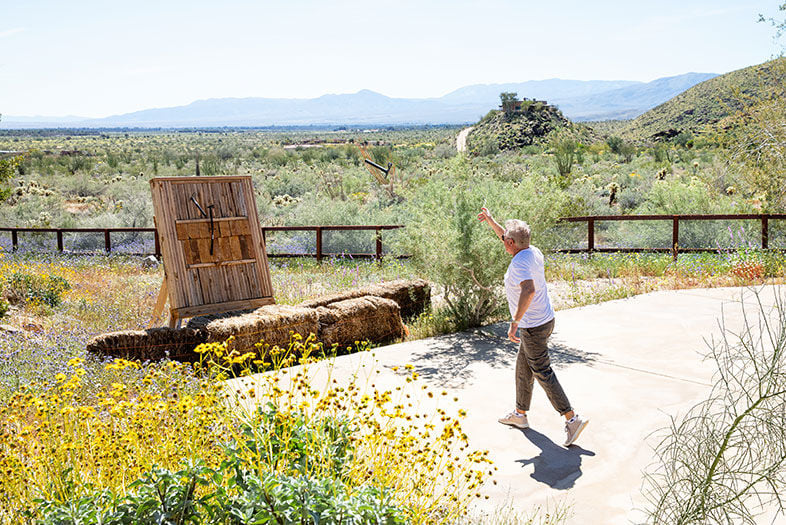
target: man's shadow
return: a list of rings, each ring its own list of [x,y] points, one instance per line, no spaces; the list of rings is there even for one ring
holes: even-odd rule
[[[531,464],[535,466],[531,477],[535,480],[546,484],[555,489],[564,490],[572,488],[578,478],[582,475],[581,466],[583,455],[594,456],[595,453],[575,445],[566,448],[558,445],[543,434],[530,428],[521,431],[526,438],[541,450],[540,454],[530,459],[521,459],[516,461],[523,466]]]

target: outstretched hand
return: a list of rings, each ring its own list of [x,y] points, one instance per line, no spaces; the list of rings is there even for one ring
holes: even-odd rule
[[[482,221],[488,222],[490,223],[492,218],[490,213],[487,208],[483,207],[482,207],[480,212],[477,217],[479,221],[484,222]]]

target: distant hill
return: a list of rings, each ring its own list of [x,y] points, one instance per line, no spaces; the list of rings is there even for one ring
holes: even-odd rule
[[[476,121],[490,110],[498,107],[500,92],[515,92],[521,97],[547,100],[560,108],[567,117],[576,120],[632,118],[713,75],[691,73],[646,83],[631,81],[586,81],[553,79],[515,83],[466,86],[438,98],[392,98],[366,89],[353,94],[325,95],[314,99],[230,98],[200,100],[184,106],[151,109],[96,119],[73,117],[18,117],[3,115],[0,128],[69,127],[103,128],[112,127],[170,127],[174,128],[197,127],[246,126],[383,125],[464,124]]]
[[[683,131],[698,132],[712,128],[724,119],[771,96],[781,96],[786,94],[786,57],[731,72],[702,82],[637,117],[619,132],[624,138],[649,140],[662,136],[673,136]]]
[[[645,112],[648,108],[652,108],[668,100],[690,88],[717,75],[705,73],[688,73],[682,75],[662,78],[643,84],[636,84],[598,93],[563,100],[552,98],[551,101],[558,105],[562,111],[574,121],[603,120],[622,120],[634,118]]]
[[[486,154],[504,150],[516,149],[534,144],[542,143],[553,131],[569,127],[574,125],[556,107],[543,101],[523,100],[511,105],[511,110],[507,115],[505,111],[491,111],[475,126],[469,135],[467,146],[470,153],[477,154]]]

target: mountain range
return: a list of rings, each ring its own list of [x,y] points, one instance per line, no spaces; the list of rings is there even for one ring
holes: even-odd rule
[[[368,90],[362,90],[353,94],[330,94],[311,99],[259,98],[223,98],[200,100],[184,106],[150,109],[102,118],[58,117],[17,117],[3,114],[0,128],[109,128],[118,127],[160,128],[297,126],[465,124],[475,122],[489,111],[498,107],[500,92],[515,92],[520,97],[544,100],[559,107],[568,118],[576,121],[629,119],[637,116],[694,86],[718,75],[705,73],[688,73],[683,75],[661,78],[650,82],[624,81],[587,81],[554,79],[502,84],[482,84],[463,87],[438,98],[393,98]]]

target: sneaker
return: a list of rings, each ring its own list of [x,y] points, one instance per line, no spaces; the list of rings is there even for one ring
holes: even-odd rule
[[[512,426],[521,429],[525,429],[529,428],[529,426],[526,414],[521,414],[514,410],[514,411],[502,418],[498,419],[499,422],[503,424]]]
[[[567,434],[564,446],[567,447],[575,442],[588,423],[588,420],[584,420],[576,414],[572,419],[566,422],[565,426],[566,434]]]

